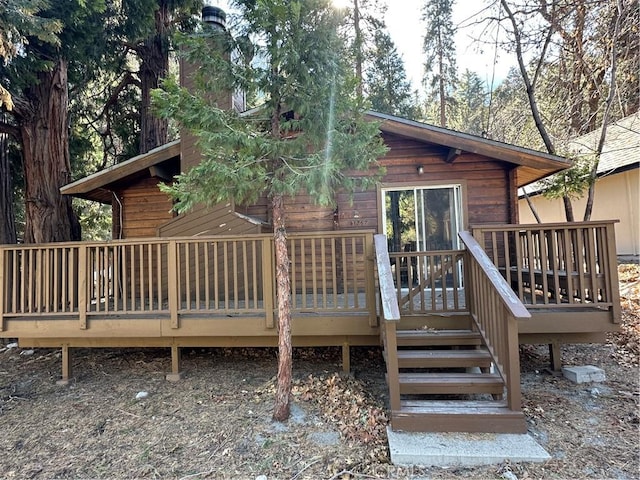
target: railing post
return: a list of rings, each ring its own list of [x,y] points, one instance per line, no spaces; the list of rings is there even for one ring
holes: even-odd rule
[[[274,313],[274,285],[275,273],[273,270],[273,239],[270,237],[264,237],[262,243],[262,273],[263,295],[263,304],[265,311],[265,324],[266,328],[271,329],[275,328]]]
[[[612,319],[613,323],[619,323],[621,319],[621,308],[617,262],[617,258],[614,223],[610,222],[606,224],[606,235],[608,262],[607,262],[609,271],[608,273],[609,283],[606,287],[609,289],[610,299],[612,303]]]
[[[375,254],[373,244],[373,233],[365,234],[364,240],[365,244],[365,261],[366,259],[365,272],[366,277],[365,290],[366,304],[369,311],[369,324],[371,327],[375,327],[379,325],[376,308],[375,283]]]
[[[506,374],[507,398],[508,408],[513,411],[520,411],[521,407],[520,363],[519,362],[519,346],[518,325],[516,319],[511,315],[507,315],[506,319],[507,353],[508,368]]]
[[[385,321],[385,343],[387,355],[387,366],[388,382],[390,397],[390,404],[392,412],[400,410],[401,406],[399,376],[399,370],[397,352],[397,344],[396,321]]]
[[[179,271],[177,257],[177,242],[174,240],[170,240],[168,244],[168,249],[167,253],[168,259],[167,273],[168,283],[168,298],[170,317],[171,329],[179,329],[178,304],[178,297],[177,292],[179,280],[178,275]]]
[[[87,245],[80,244],[78,254],[78,310],[80,326],[80,329],[87,329],[87,301],[88,287],[87,283],[88,273],[88,266]]]

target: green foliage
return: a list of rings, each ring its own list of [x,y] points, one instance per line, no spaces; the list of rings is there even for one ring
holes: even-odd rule
[[[375,48],[371,63],[366,72],[366,85],[367,98],[373,110],[384,113],[401,116],[412,119],[416,117],[417,110],[410,84],[407,78],[404,63],[389,35],[383,29],[375,32],[374,40]]]
[[[586,156],[572,157],[566,154],[566,157],[571,159],[573,163],[571,168],[547,178],[543,179],[540,183],[543,188],[543,193],[545,197],[553,199],[567,197],[574,200],[584,197],[584,193],[589,187],[591,183],[591,172],[595,159],[593,156]]]
[[[338,189],[350,191],[377,181],[377,177],[357,173],[367,171],[386,150],[379,135],[378,124],[364,121],[363,112],[354,108],[353,84],[346,80],[346,66],[342,63],[344,47],[336,33],[341,19],[325,0],[255,2],[247,0],[236,2],[246,22],[240,38],[258,38],[252,49],[261,61],[232,63],[227,60],[237,44],[226,34],[205,28],[200,34],[188,37],[184,43],[187,60],[200,64],[193,93],[178,86],[175,79],[164,81],[162,90],[154,90],[154,100],[159,113],[165,118],[172,118],[197,136],[203,162],[177,178],[177,183],[163,188],[177,200],[177,211],[186,211],[199,202],[212,203],[232,198],[239,203],[251,202],[263,193],[269,196],[291,196],[304,191],[320,204],[331,204]],[[216,95],[240,85],[250,92],[259,92],[265,103],[251,113],[241,114],[217,108]]]
[[[63,24],[58,20],[37,15],[51,6],[47,0],[3,0],[0,4],[0,58],[7,61],[14,57],[20,47],[28,42],[28,37],[36,37],[39,41],[59,46],[60,41],[57,35],[61,30]]]
[[[111,240],[111,230],[112,226],[111,207],[97,202],[74,198],[73,203],[74,210],[77,214],[82,230],[82,241],[106,241]]]
[[[477,73],[466,69],[462,76],[457,83],[457,86],[453,95],[448,121],[450,128],[472,134],[479,135],[486,134],[486,130],[488,103],[488,94],[484,83]]]
[[[50,6],[46,0],[6,0],[0,3],[0,61],[9,62],[16,54],[18,49],[28,42],[27,37],[32,36],[42,42],[58,46],[60,42],[57,35],[61,29],[61,23],[57,20],[41,17],[36,14]],[[4,107],[8,111],[13,110],[13,102],[10,92],[0,83],[0,108]]]
[[[454,41],[455,31],[452,19],[453,0],[425,0],[422,11],[422,18],[426,23],[426,29],[423,44],[423,50],[425,54],[425,83],[434,91],[441,81],[445,86],[446,94],[450,94],[455,84],[457,76],[456,61],[456,53]]]

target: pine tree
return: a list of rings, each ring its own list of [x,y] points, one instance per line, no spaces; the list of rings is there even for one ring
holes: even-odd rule
[[[170,63],[171,37],[174,32],[183,29],[190,30],[193,26],[194,15],[199,14],[203,4],[202,0],[123,0],[122,5],[122,15],[124,20],[121,26],[122,40],[119,48],[123,61],[128,53],[133,53],[137,59],[138,69],[132,74],[124,70],[120,86],[135,85],[140,89],[139,120],[139,153],[145,153],[154,148],[167,142],[169,138],[169,128],[167,120],[157,117],[151,110],[151,91],[159,87],[161,79],[167,76]]]
[[[8,64],[16,54],[18,49],[26,40],[28,36],[36,36],[40,41],[56,45],[60,43],[56,34],[60,31],[61,26],[59,22],[53,19],[45,18],[36,15],[41,11],[49,6],[48,2],[41,0],[5,0],[0,11],[0,61]],[[18,136],[18,130],[8,119],[11,115],[4,115],[0,125],[0,244],[15,243],[17,239],[11,162],[9,148],[12,138]],[[0,82],[0,108],[10,112],[13,108],[13,101],[10,93]],[[6,81],[5,77],[0,81]]]
[[[391,38],[386,32],[380,30],[375,33],[374,40],[375,49],[371,63],[366,72],[366,80],[365,85],[368,99],[373,110],[381,112],[413,119],[416,115],[416,107],[414,103],[414,96],[411,90],[411,86],[407,78],[404,63]]]
[[[455,30],[452,20],[452,7],[455,0],[425,0],[422,11],[422,18],[426,23],[426,30],[423,45],[423,51],[425,55],[425,84],[435,92],[439,103],[439,116],[440,126],[447,127],[447,122],[446,108],[448,99],[455,85],[457,76],[456,65],[456,53],[454,41]]]
[[[20,145],[24,170],[25,222],[24,242],[39,242],[64,241],[80,238],[80,228],[71,204],[71,199],[60,194],[59,188],[71,180],[71,165],[69,151],[69,124],[68,109],[70,84],[77,88],[95,68],[105,43],[102,33],[105,22],[105,3],[100,0],[83,1],[63,0],[38,12],[37,16],[60,25],[56,43],[42,38],[40,34],[26,34],[24,42],[19,45],[20,53],[9,62],[0,66],[0,75],[4,84],[9,86],[13,105],[2,128],[14,135]]]
[[[488,134],[486,125],[487,123],[487,95],[485,85],[477,73],[466,69],[458,83],[452,98],[451,111],[449,122],[450,127],[456,130],[478,135],[484,135]]]
[[[350,0],[346,13],[346,19],[344,31],[344,35],[348,44],[348,54],[352,63],[356,80],[356,91],[359,99],[363,99],[366,81],[366,73],[371,67],[371,62],[376,50],[375,37],[376,33],[386,28],[383,18],[386,10],[386,5],[378,0]]]
[[[262,62],[231,64],[227,61],[231,41],[226,34],[212,31],[187,41],[188,60],[199,63],[196,91],[190,93],[178,87],[175,80],[164,82],[163,91],[156,91],[155,98],[162,116],[175,118],[181,125],[197,135],[203,156],[202,163],[180,176],[170,191],[177,201],[178,210],[187,210],[200,202],[213,203],[231,198],[239,203],[253,201],[262,193],[270,199],[275,247],[279,337],[278,379],[273,418],[280,421],[288,418],[292,374],[290,282],[284,206],[287,198],[304,191],[321,204],[330,204],[337,189],[353,190],[360,184],[373,181],[372,176],[348,177],[344,171],[367,170],[385,151],[377,125],[363,120],[362,113],[353,109],[354,87],[344,81],[344,46],[336,33],[342,19],[326,0],[274,0],[267,2],[240,0],[235,3],[242,13],[246,27],[243,37],[261,39],[252,47]],[[243,116],[217,108],[214,102],[216,91],[235,86],[260,92],[265,101],[254,116]],[[227,45],[227,49],[213,48],[212,45]]]

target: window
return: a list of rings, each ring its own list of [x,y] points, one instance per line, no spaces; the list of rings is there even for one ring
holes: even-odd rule
[[[433,186],[382,188],[382,195],[384,204],[383,219],[384,232],[389,240],[389,252],[416,251],[449,250],[460,248],[458,233],[462,227],[462,210],[461,185],[437,185]]]

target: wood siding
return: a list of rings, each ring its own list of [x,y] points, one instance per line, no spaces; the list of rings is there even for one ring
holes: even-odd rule
[[[151,237],[155,236],[158,227],[175,217],[172,211],[173,206],[169,197],[158,189],[159,180],[155,178],[149,178],[140,181],[119,192],[118,196],[122,204],[122,239]]]
[[[261,233],[261,225],[253,223],[239,216],[234,213],[234,207],[232,202],[227,202],[208,207],[201,207],[187,213],[179,215],[157,229],[157,236],[162,237],[191,236],[204,235],[227,235],[232,234],[236,235]]]
[[[380,162],[387,171],[381,182],[381,186],[415,186],[458,183],[463,184],[463,197],[466,202],[463,206],[464,226],[488,223],[508,223],[517,216],[515,198],[515,176],[511,173],[512,165],[471,153],[464,152],[447,164],[448,148],[418,141],[391,134],[383,134],[384,139],[390,150]],[[290,232],[306,232],[371,229],[381,233],[378,189],[374,189],[349,195],[344,193],[337,195],[337,208],[314,205],[312,198],[302,194],[285,200],[286,223]],[[262,198],[253,205],[245,207],[241,210],[266,222],[269,218],[269,204],[266,198]],[[423,173],[419,176],[417,166],[423,166]]]

